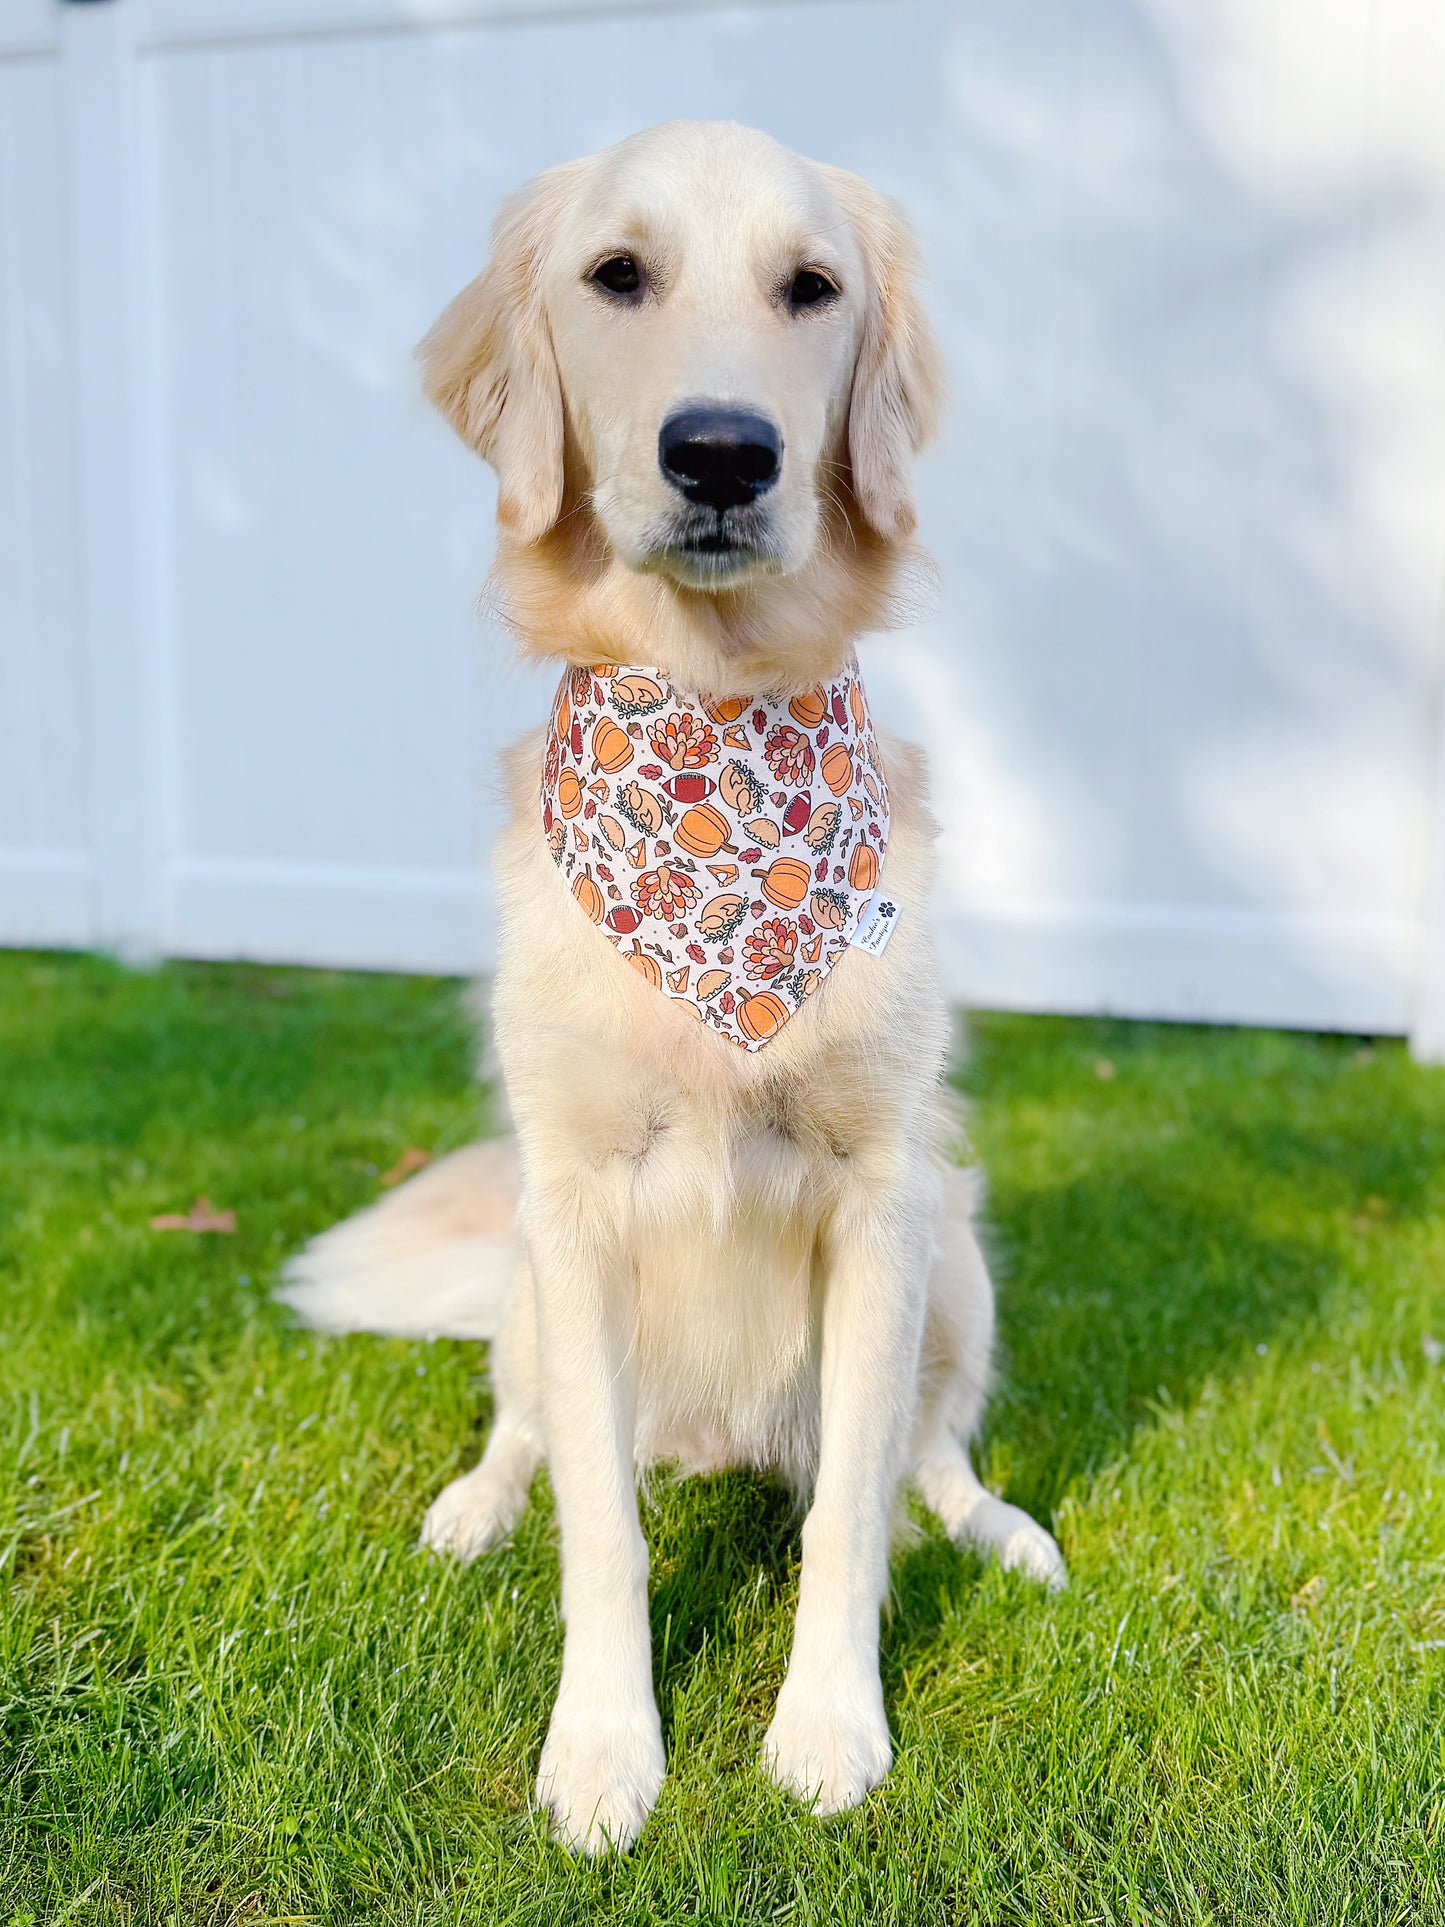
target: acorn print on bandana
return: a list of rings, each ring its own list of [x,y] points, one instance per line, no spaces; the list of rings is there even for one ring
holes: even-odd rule
[[[851,661],[839,679],[787,699],[701,697],[682,691],[661,671],[605,665],[567,669],[555,698],[543,754],[541,797],[544,835],[576,904],[646,981],[734,1044],[755,1051],[773,1039],[843,954],[879,879],[890,830],[887,786],[857,665]]]

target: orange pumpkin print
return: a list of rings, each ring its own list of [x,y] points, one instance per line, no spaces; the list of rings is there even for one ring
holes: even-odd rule
[[[687,810],[678,825],[675,837],[678,846],[691,855],[702,858],[714,856],[721,850],[733,848],[729,840],[733,828],[724,816],[712,804],[700,804]]]
[[[625,733],[605,714],[596,722],[591,741],[592,753],[598,768],[609,774],[614,774],[632,762],[635,748]]]
[[[756,869],[752,875],[761,879],[762,895],[772,904],[786,910],[795,909],[807,895],[813,875],[808,864],[796,857],[780,857],[772,862],[765,871]]]
[[[816,729],[828,715],[828,695],[820,685],[793,698],[788,705],[789,714],[805,729]]]
[[[877,852],[873,846],[866,842],[860,842],[854,849],[849,865],[848,878],[853,888],[861,892],[872,892],[877,886],[880,868]]]
[[[866,714],[861,685],[856,679],[851,682],[849,693],[849,705],[855,729],[861,735],[866,729]]]
[[[854,770],[853,760],[846,746],[840,742],[836,742],[827,749],[823,756],[820,767],[824,779],[834,796],[841,796],[849,790],[853,782]]]
[[[601,889],[588,871],[583,871],[573,883],[573,896],[594,924],[600,924],[607,908]]]
[[[787,1022],[791,1012],[781,998],[772,991],[764,991],[741,1000],[737,1008],[737,1022],[746,1039],[760,1041],[771,1038]]]
[[[634,947],[633,951],[627,954],[626,961],[657,990],[662,988],[662,973],[657,961],[639,947]]]
[[[748,705],[746,699],[737,697],[719,699],[703,698],[703,708],[712,721],[721,725],[728,725],[736,722]]]
[[[569,820],[577,816],[583,805],[583,793],[580,781],[575,772],[569,769],[561,771],[557,784],[557,801],[559,812],[563,818]]]

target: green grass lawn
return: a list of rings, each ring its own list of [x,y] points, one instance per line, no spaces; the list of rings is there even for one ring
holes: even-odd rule
[[[93,959],[0,957],[0,1450],[4,1459],[0,1924],[737,1922],[1424,1922],[1445,1919],[1445,1456],[1445,1075],[1414,1069],[1396,1044],[1092,1022],[982,1018],[967,1081],[990,1174],[1004,1344],[982,1469],[1011,1498],[1053,1521],[1072,1568],[1072,1591],[1053,1599],[922,1532],[897,1558],[883,1654],[896,1769],[859,1814],[822,1825],[769,1789],[755,1762],[785,1661],[798,1572],[797,1528],[781,1495],[742,1476],[661,1488],[649,1513],[656,1673],[671,1775],[632,1858],[588,1868],[551,1849],[527,1802],[560,1658],[555,1534],[545,1488],[511,1543],[465,1572],[412,1549],[427,1500],[478,1452],[488,1413],[480,1349],[302,1334],[267,1300],[279,1263],[309,1235],[369,1199],[403,1149],[455,1147],[486,1126],[460,994],[450,983],[227,967],[176,967],[138,976]],[[235,1237],[156,1233],[147,1221],[202,1194],[238,1215]]]

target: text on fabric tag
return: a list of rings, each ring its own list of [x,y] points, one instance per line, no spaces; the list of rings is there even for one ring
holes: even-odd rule
[[[850,943],[875,957],[881,955],[890,940],[901,914],[901,907],[895,900],[875,892],[862,912]]]

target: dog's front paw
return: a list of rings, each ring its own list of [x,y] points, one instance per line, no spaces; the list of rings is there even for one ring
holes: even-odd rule
[[[799,1686],[785,1679],[772,1724],[764,1740],[764,1764],[776,1782],[825,1817],[856,1805],[886,1776],[892,1763],[891,1745],[879,1686],[848,1691],[839,1686]]]
[[[990,1495],[975,1506],[958,1538],[997,1558],[1003,1569],[1021,1573],[1054,1591],[1064,1590],[1069,1582],[1063,1554],[1053,1536],[1024,1511]]]
[[[419,1545],[439,1554],[451,1556],[468,1565],[510,1532],[525,1502],[525,1494],[499,1478],[485,1460],[471,1472],[452,1481],[443,1489],[424,1516]]]
[[[666,1770],[659,1718],[654,1704],[631,1712],[558,1700],[540,1760],[536,1795],[538,1804],[550,1813],[553,1836],[569,1850],[595,1856],[610,1850],[626,1852],[637,1839],[659,1794]]]

